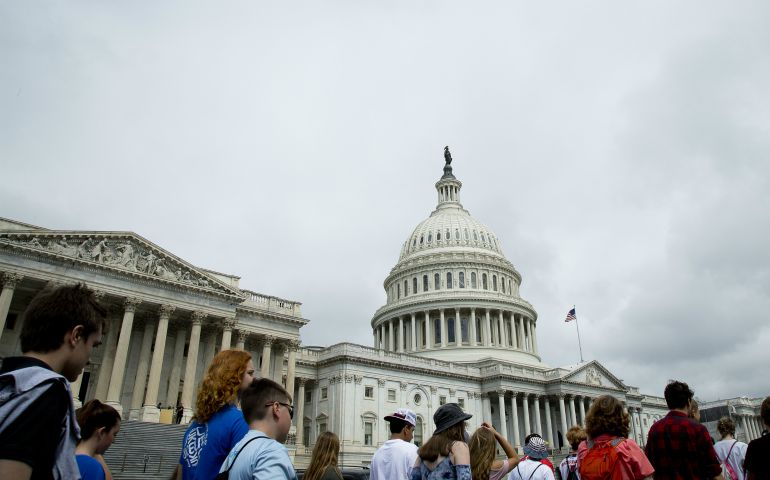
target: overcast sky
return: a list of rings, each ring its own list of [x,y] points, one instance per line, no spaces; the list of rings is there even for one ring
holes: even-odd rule
[[[131,230],[199,266],[242,276],[241,287],[300,301],[310,324],[300,331],[304,344],[372,343],[370,317],[386,301],[382,284],[410,231],[436,207],[434,184],[442,174],[444,144],[450,146],[465,208],[497,234],[506,255],[524,277],[520,293],[537,308],[540,349],[545,363],[556,367],[579,361],[574,324],[563,323],[568,309],[577,304],[585,359],[597,359],[627,383],[659,396],[670,377],[688,381],[701,399],[770,394],[770,378],[763,371],[770,362],[770,28],[770,5],[766,2],[646,1],[642,2],[382,1],[301,2],[0,2],[0,215],[54,229]]]

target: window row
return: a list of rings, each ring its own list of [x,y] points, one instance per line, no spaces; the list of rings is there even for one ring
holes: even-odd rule
[[[455,279],[454,272],[446,272],[445,277],[438,273],[434,273],[431,278],[428,274],[422,275],[421,283],[417,277],[413,277],[410,284],[409,280],[405,280],[397,282],[391,288],[390,295],[392,299],[398,299],[409,296],[411,294],[423,293],[431,291],[440,290],[443,285],[447,289],[459,288],[462,289],[467,288],[476,289],[480,288],[486,290],[499,291],[503,293],[513,294],[513,281],[511,277],[500,276],[498,282],[498,275],[494,274],[490,275],[483,273],[480,276],[480,283],[476,272],[471,272],[468,279],[465,272],[460,271]],[[421,290],[417,287],[421,286]]]
[[[453,238],[451,229],[447,228],[445,231],[439,230],[435,232],[435,238],[433,232],[423,233],[419,236],[414,236],[411,243],[412,249],[422,246],[432,244],[434,240],[438,243],[443,242],[447,243],[453,240],[457,242],[461,241],[479,243],[497,249],[498,245],[496,239],[493,235],[483,231],[471,230],[467,228],[462,228],[462,236],[459,228],[454,228],[454,238]]]

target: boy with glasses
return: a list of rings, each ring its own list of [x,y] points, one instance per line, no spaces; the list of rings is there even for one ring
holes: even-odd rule
[[[294,411],[291,396],[281,385],[267,378],[255,380],[241,393],[241,407],[244,418],[250,429],[241,441],[236,444],[221,467],[220,472],[229,472],[229,479],[249,480],[255,478],[296,480],[296,474],[284,444],[290,429]]]

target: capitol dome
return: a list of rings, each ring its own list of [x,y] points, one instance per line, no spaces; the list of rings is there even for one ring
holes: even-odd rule
[[[518,295],[522,277],[504,255],[498,238],[492,230],[472,217],[460,202],[461,183],[453,174],[450,155],[446,149],[444,174],[435,185],[438,195],[438,204],[428,218],[419,223],[403,244],[398,261],[384,282],[387,300],[372,318],[375,347],[398,353],[404,352],[457,362],[474,361],[487,357],[519,363],[540,365],[536,332],[537,315],[533,307]]]

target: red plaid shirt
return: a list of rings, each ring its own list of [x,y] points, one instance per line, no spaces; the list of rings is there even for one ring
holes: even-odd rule
[[[706,427],[688,417],[683,413],[675,411],[670,411],[667,416],[653,424],[649,432],[645,452],[655,471],[654,476],[655,480],[669,480],[712,479],[721,474],[721,467]]]

